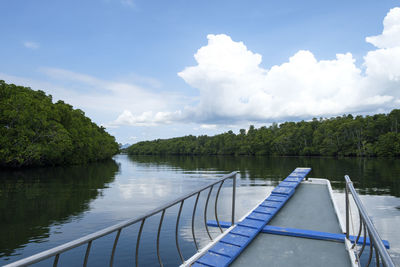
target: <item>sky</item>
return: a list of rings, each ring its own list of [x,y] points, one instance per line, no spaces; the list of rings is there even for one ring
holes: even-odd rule
[[[80,109],[97,124],[103,126],[122,144],[188,135],[212,135],[232,130],[236,132],[251,125],[258,127],[276,122],[310,120],[315,117],[327,118],[346,114],[363,115],[388,112],[395,108],[400,108],[400,2],[387,0],[341,1],[278,1],[254,0],[250,1],[138,0],[87,0],[83,1],[25,0],[1,0],[0,5],[0,80],[41,90],[52,95],[54,101],[62,100]]]

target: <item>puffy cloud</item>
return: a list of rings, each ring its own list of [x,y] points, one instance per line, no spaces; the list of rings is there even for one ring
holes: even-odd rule
[[[384,29],[381,35],[366,37],[366,41],[376,46],[376,50],[371,51],[364,57],[363,68],[358,67],[351,53],[337,54],[333,60],[317,60],[311,51],[303,50],[299,51],[282,64],[267,69],[261,68],[262,56],[249,50],[243,42],[236,42],[224,34],[215,35],[211,34],[207,36],[208,44],[200,48],[194,56],[198,65],[187,67],[178,74],[185,82],[199,91],[199,100],[196,105],[174,112],[146,112],[135,116],[126,110],[116,121],[120,124],[136,124],[154,125],[179,121],[190,121],[200,123],[206,128],[210,125],[244,122],[268,122],[292,119],[308,119],[312,117],[339,115],[346,113],[383,112],[396,107],[400,102],[400,8],[392,8],[384,19]]]
[[[377,91],[393,97],[393,101],[399,103],[400,83],[400,8],[397,7],[390,10],[384,20],[384,28],[382,34],[375,36],[366,38],[366,41],[375,45],[378,49],[368,52],[364,59],[364,65],[366,68],[366,83],[365,87],[377,93]]]
[[[368,42],[379,48],[385,48],[400,47],[400,8],[397,7],[390,10],[384,19],[383,23],[384,27],[382,34],[375,36],[367,37],[366,40]]]
[[[369,80],[355,64],[355,60],[351,54],[337,54],[335,59],[318,61],[310,51],[301,50],[291,57],[288,62],[274,66],[270,70],[260,68],[261,56],[248,50],[242,42],[233,42],[229,36],[221,34],[222,35],[208,35],[208,45],[199,49],[195,56],[198,65],[186,68],[178,74],[190,85],[200,90],[200,102],[194,111],[199,121],[210,121],[210,122],[231,120],[265,121],[293,118],[308,118],[314,116],[323,116],[376,109],[378,106],[391,104],[394,99],[393,95],[386,95],[383,89],[369,88]],[[384,73],[396,78],[395,74]],[[373,71],[367,64],[367,70]]]
[[[376,80],[380,80],[390,82],[396,82],[396,83],[400,81],[400,45],[397,47],[380,49],[373,51],[368,52],[364,59],[365,59],[366,73],[371,82],[373,82]]]

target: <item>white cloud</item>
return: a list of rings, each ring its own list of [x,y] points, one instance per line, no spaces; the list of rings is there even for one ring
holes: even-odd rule
[[[215,124],[201,124],[200,127],[202,129],[216,129],[217,127],[217,125]]]
[[[376,50],[368,52],[364,59],[364,65],[366,68],[366,80],[367,82],[365,87],[373,92],[377,93],[377,90],[382,93],[386,94],[393,97],[393,102],[397,103],[399,102],[400,74],[400,8],[397,7],[390,10],[384,20],[384,28],[382,34],[375,36],[366,38],[366,41],[371,43],[378,47]]]
[[[379,48],[391,48],[400,46],[400,8],[397,7],[390,10],[384,19],[383,23],[384,27],[382,34],[375,36],[367,37],[366,40],[368,42]]]
[[[384,29],[381,35],[366,37],[366,41],[375,45],[378,49],[368,52],[364,59],[365,72],[357,66],[351,53],[337,54],[333,60],[317,60],[311,51],[301,50],[289,58],[288,62],[265,69],[261,67],[262,56],[247,49],[243,42],[236,42],[224,34],[215,35],[211,34],[207,36],[208,44],[200,48],[194,56],[197,65],[186,68],[178,74],[185,82],[199,91],[199,99],[198,104],[175,112],[145,112],[136,116],[126,111],[118,117],[116,123],[135,125],[155,125],[180,121],[188,121],[200,123],[202,129],[210,129],[222,124],[249,122],[268,122],[295,119],[308,119],[312,117],[340,115],[344,113],[359,113],[388,111],[397,106],[400,100],[400,8],[395,8],[390,10],[384,20]]]
[[[368,54],[364,57],[365,61],[366,71],[367,77],[373,82],[379,80],[379,81],[396,82],[400,82],[400,45],[397,47],[380,49],[373,51],[368,52]]]
[[[160,124],[169,124],[173,122],[178,120],[182,113],[181,111],[171,112],[158,112],[148,111],[136,116],[132,114],[130,110],[124,110],[122,114],[119,115],[115,122],[111,123],[111,125],[125,125],[148,126],[154,126]]]
[[[34,50],[38,49],[41,46],[38,43],[30,41],[27,41],[22,44],[27,48]]]
[[[389,12],[384,20],[383,34],[366,39],[379,48],[369,52],[364,59],[365,71],[356,66],[355,61],[351,53],[337,54],[335,59],[327,60],[317,60],[311,51],[300,50],[290,58],[288,62],[265,69],[261,67],[262,57],[258,54],[252,52],[241,42],[236,42],[226,35],[208,35],[208,44],[197,51],[195,58],[197,62],[196,66],[188,67],[178,74],[182,78],[191,86],[198,89],[200,93],[200,101],[193,111],[198,121],[207,122],[234,121],[268,121],[298,118],[308,118],[316,116],[328,116],[352,112],[375,112],[395,108],[399,101],[400,89],[400,8],[394,8]]]
[[[233,42],[229,36],[223,34],[219,35],[208,35],[208,45],[199,49],[195,56],[197,62],[196,66],[186,68],[178,74],[190,85],[200,90],[200,102],[194,111],[199,121],[233,120],[262,121],[278,120],[288,118],[305,118],[315,116],[323,116],[376,109],[382,105],[394,105],[393,100],[399,96],[398,92],[385,90],[385,88],[370,88],[371,77],[364,75],[356,65],[353,57],[350,53],[344,54],[337,54],[335,59],[318,61],[310,51],[301,50],[291,57],[288,62],[274,66],[270,70],[260,68],[261,56],[252,52],[241,42]],[[373,69],[366,57],[367,72],[377,71],[383,71],[384,79],[398,80],[396,74],[400,73],[397,69],[398,61],[391,61],[392,69],[387,71],[379,66],[381,58],[377,58],[377,67]],[[390,58],[394,56],[394,51],[390,51]]]

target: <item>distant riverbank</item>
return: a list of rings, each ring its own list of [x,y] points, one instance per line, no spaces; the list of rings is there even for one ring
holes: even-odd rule
[[[323,156],[346,157],[400,157],[400,109],[394,109],[388,114],[378,114],[371,116],[359,116],[345,115],[328,119],[313,119],[312,121],[286,122],[279,125],[275,123],[268,127],[261,127],[257,129],[251,125],[248,130],[242,129],[237,135],[231,131],[213,136],[189,136],[140,142],[129,147],[125,150],[131,155],[247,155],[252,156],[256,155],[279,156]]]

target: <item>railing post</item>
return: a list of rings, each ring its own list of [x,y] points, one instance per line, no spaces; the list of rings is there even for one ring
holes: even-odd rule
[[[179,222],[183,206],[185,198],[180,202],[181,203],[180,206],[177,218],[175,233],[176,245],[180,258],[183,264],[185,262],[184,258],[180,249],[178,238]]]
[[[233,177],[233,181],[232,198],[232,217],[231,222],[233,226],[235,222],[235,207],[236,191],[236,175],[237,175],[236,173]]]
[[[367,213],[348,175],[345,175],[346,183],[346,238],[350,237],[349,236],[349,212],[350,206],[348,194],[351,193],[353,199],[356,207],[361,215],[364,226],[364,241],[361,250],[358,255],[360,257],[364,249],[367,237],[367,232],[370,240],[370,253],[368,262],[367,267],[370,263],[372,258],[372,250],[375,249],[375,254],[377,266],[379,266],[379,263],[381,260],[384,266],[389,267],[395,266],[380,237]]]
[[[348,197],[349,192],[348,185],[348,181],[346,181],[345,194],[346,210],[346,238],[349,239],[349,195]]]

